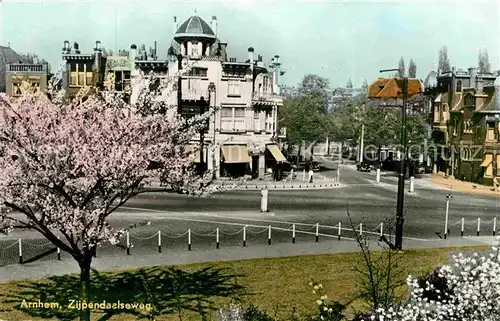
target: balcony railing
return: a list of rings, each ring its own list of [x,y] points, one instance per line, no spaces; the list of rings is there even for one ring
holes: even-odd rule
[[[182,99],[189,100],[200,100],[201,97],[205,97],[204,98],[207,102],[208,100],[209,91],[207,90],[194,89],[182,88]]]
[[[268,101],[274,101],[279,99],[281,98],[277,95],[270,93],[253,93],[252,98],[253,100]]]
[[[48,65],[46,64],[21,64],[17,63],[19,64],[8,64],[8,72],[14,72],[33,73],[44,73],[48,72]]]

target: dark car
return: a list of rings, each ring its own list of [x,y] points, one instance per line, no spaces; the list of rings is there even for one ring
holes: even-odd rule
[[[363,172],[370,172],[372,167],[370,164],[366,163],[358,163],[357,166],[357,170]]]

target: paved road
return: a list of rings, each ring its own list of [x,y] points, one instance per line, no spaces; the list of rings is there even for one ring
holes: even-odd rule
[[[375,231],[386,217],[393,217],[396,205],[397,177],[383,174],[380,185],[375,183],[375,173],[360,173],[351,165],[341,166],[341,177],[342,189],[269,191],[269,208],[273,215],[262,216],[259,211],[260,203],[260,192],[253,190],[232,191],[214,195],[208,198],[194,198],[182,195],[159,193],[143,194],[129,201],[121,212],[113,214],[109,221],[115,228],[123,228],[141,221],[151,221],[151,225],[133,230],[129,241],[135,246],[131,251],[148,253],[158,251],[156,231],[163,230],[162,242],[163,248],[185,250],[187,246],[187,235],[176,237],[191,229],[192,247],[215,248],[215,231],[218,226],[221,246],[241,245],[243,240],[242,224],[249,224],[246,233],[247,245],[258,244],[267,244],[268,232],[264,227],[273,225],[272,236],[273,243],[291,243],[292,236],[291,223],[302,223],[311,225],[296,225],[296,229],[310,233],[296,232],[296,243],[315,241],[315,224],[334,227],[341,221],[342,227],[348,227],[347,211],[349,211],[356,226],[364,219],[364,231]],[[432,186],[425,177],[416,181],[416,194],[406,194],[405,202],[406,216],[404,236],[421,239],[437,239],[435,232],[444,230],[445,197],[450,191]],[[478,216],[482,219],[482,235],[491,234],[493,217],[498,216],[500,203],[496,198],[455,194],[450,207],[450,225],[453,236],[459,234],[460,226],[455,224],[464,216],[466,220],[465,236],[476,234]],[[17,262],[18,246],[13,243],[13,239],[21,238],[26,239],[39,237],[35,232],[22,231],[3,238],[0,248],[11,247],[0,252],[0,265]],[[28,258],[51,248],[44,240],[25,240],[22,246]],[[99,255],[123,255],[124,249],[106,246],[99,250]],[[319,227],[320,241],[327,239],[327,235],[337,235],[337,229]],[[321,172],[329,177],[336,175],[336,163],[324,161],[332,170]],[[343,237],[353,235],[348,231],[342,231]],[[54,259],[54,253],[44,259]]]

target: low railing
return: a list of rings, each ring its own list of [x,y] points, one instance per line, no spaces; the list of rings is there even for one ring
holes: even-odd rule
[[[7,68],[9,72],[27,72],[27,73],[31,72],[35,72],[39,73],[44,72],[48,72],[48,66],[45,64],[27,64],[19,63],[17,64],[8,64],[8,68]]]

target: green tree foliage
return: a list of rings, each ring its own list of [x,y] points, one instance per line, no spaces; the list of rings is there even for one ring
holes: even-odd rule
[[[439,52],[439,56],[438,69],[442,72],[450,71],[451,69],[450,62],[448,56],[448,50],[446,46],[445,46],[441,48]]]
[[[412,58],[409,63],[408,72],[408,77],[411,78],[416,78],[417,67]]]
[[[478,55],[478,68],[480,73],[487,73],[491,72],[491,67],[487,50],[481,50]]]
[[[399,61],[398,72],[398,77],[400,77],[400,78],[405,76],[405,64],[404,59],[402,56]]]

